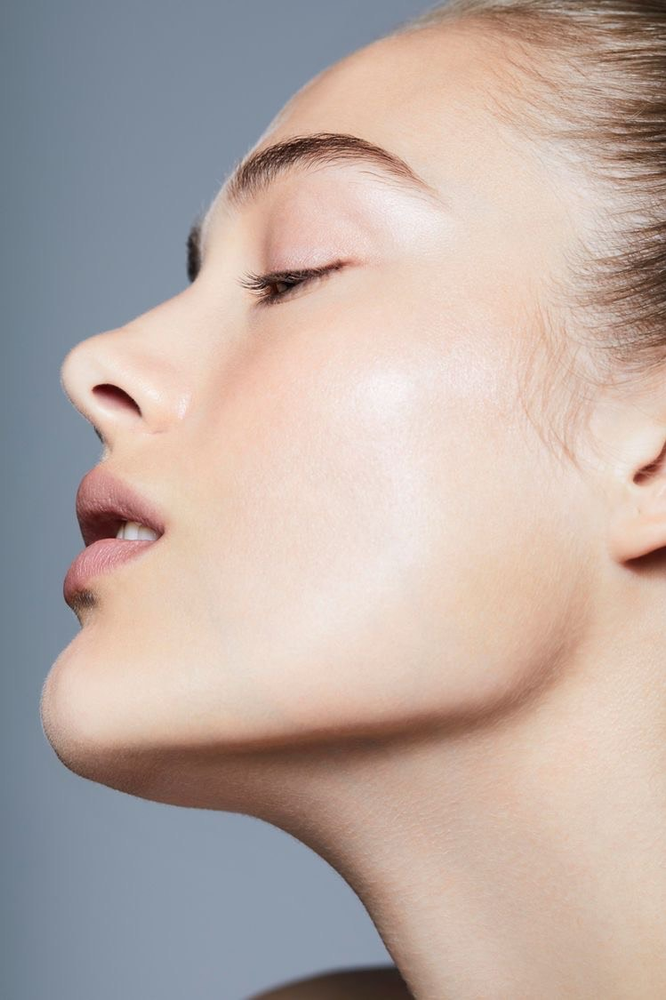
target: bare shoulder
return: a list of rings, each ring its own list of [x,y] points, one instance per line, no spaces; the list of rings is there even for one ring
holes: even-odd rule
[[[247,1000],[414,1000],[397,968],[389,965],[329,972],[305,979],[295,980],[265,992],[248,997]]]

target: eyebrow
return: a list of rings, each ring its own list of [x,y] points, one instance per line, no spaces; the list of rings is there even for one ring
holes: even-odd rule
[[[442,203],[440,194],[398,155],[361,137],[345,133],[319,132],[293,136],[252,153],[240,161],[223,187],[225,200],[232,209],[240,209],[266,189],[281,176],[295,168],[304,169],[310,166],[327,165],[349,162],[365,164],[414,194],[424,196],[441,207]],[[206,219],[198,217],[192,225],[187,238],[187,272],[190,282],[194,281],[202,265],[202,234]]]

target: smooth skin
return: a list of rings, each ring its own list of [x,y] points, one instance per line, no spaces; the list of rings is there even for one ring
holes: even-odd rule
[[[296,135],[325,131],[358,135],[400,155],[439,193],[439,207],[353,162],[291,170],[238,211],[230,209],[224,186],[207,213],[202,271],[190,287],[123,326],[88,338],[67,354],[61,376],[67,397],[104,436],[106,466],[166,510],[168,533],[139,559],[93,581],[88,601],[75,607],[82,628],[49,670],[41,699],[44,731],[64,765],[83,776],[149,800],[254,815],[291,833],[327,860],[356,891],[417,1000],[649,999],[666,996],[666,757],[664,697],[666,494],[662,450],[666,442],[665,385],[634,395],[601,388],[591,396],[574,463],[565,459],[526,401],[575,397],[573,374],[556,382],[540,325],[552,282],[564,273],[566,255],[589,224],[596,194],[572,166],[496,116],[490,96],[505,79],[501,51],[470,30],[449,28],[377,41],[327,69],[297,93],[262,135],[256,148]],[[266,307],[238,282],[246,273],[327,264],[340,257],[346,266]],[[526,392],[525,358],[537,393]]]

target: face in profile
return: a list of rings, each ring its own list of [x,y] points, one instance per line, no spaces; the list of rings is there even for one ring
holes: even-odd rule
[[[42,717],[48,739],[69,768],[111,785],[179,804],[237,804],[251,792],[223,780],[223,763],[259,752],[287,753],[319,743],[385,737],[425,725],[472,724],[547,682],[568,651],[594,581],[584,483],[576,466],[564,459],[526,403],[548,395],[548,366],[539,306],[577,234],[572,189],[523,137],[493,115],[491,95],[499,74],[481,41],[452,31],[382,39],[326,70],[296,94],[261,137],[252,155],[279,148],[216,195],[199,233],[198,274],[184,291],[120,327],[79,343],[65,358],[61,381],[70,400],[104,437],[104,467],[163,514],[166,533],[137,558],[93,578],[72,603],[82,628],[52,666],[43,690]],[[217,763],[217,785],[198,779],[211,759]]]

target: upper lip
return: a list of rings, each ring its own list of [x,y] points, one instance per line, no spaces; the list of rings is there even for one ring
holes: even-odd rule
[[[114,476],[109,471],[98,466],[89,472],[83,477],[76,494],[76,513],[82,536],[86,546],[102,538],[115,537],[121,524],[126,521],[134,521],[153,529],[160,537],[165,531],[164,520],[159,510],[127,484]]]

